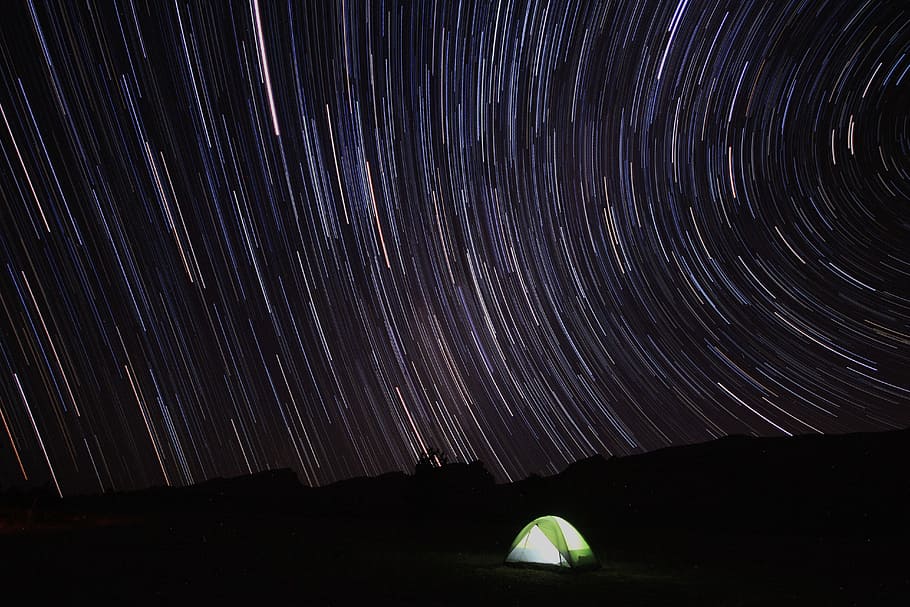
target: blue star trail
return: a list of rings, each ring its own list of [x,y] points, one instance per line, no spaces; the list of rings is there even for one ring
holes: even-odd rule
[[[0,30],[0,271],[0,477],[5,485],[46,484],[62,495],[191,482],[289,466],[309,485],[412,467],[419,454],[434,446],[460,461],[481,459],[500,481],[553,472],[590,453],[620,455],[732,434],[777,435],[883,430],[910,425],[910,8],[898,2],[392,2],[40,2],[5,2]]]

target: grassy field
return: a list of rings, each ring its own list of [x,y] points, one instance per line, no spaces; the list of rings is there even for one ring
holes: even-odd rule
[[[44,520],[27,531],[9,527],[0,537],[4,594],[43,603],[52,599],[69,605],[114,600],[135,604],[186,604],[245,603],[315,605],[374,604],[421,605],[781,605],[904,605],[910,592],[905,560],[893,561],[887,541],[826,541],[792,538],[716,536],[708,537],[632,532],[607,537],[602,529],[583,530],[603,565],[598,571],[570,574],[502,565],[503,557],[518,528],[464,521],[272,517],[266,514],[210,517],[197,514],[140,520]]]
[[[904,464],[910,457],[910,430],[882,434],[756,439],[737,437],[623,458],[582,460],[557,475],[495,486],[481,465],[452,464],[424,474],[393,473],[373,478],[352,479],[320,488],[304,488],[289,469],[230,479],[217,479],[192,487],[59,499],[49,490],[0,493],[0,606],[27,604],[79,605],[118,602],[126,604],[381,605],[602,605],[647,606],[910,605],[910,486]],[[584,535],[603,566],[596,571],[571,575],[502,565],[513,538],[527,522],[546,513],[564,516]]]

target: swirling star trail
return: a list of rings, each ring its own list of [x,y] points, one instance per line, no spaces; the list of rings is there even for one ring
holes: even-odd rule
[[[910,7],[900,2],[447,2],[143,2],[44,2],[5,2],[0,34],[2,185],[0,359],[0,476],[5,484],[46,483],[64,494],[174,485],[289,465],[310,485],[412,466],[419,452],[437,446],[456,460],[481,459],[500,480],[553,472],[590,453],[625,454],[736,433],[767,435],[883,430],[910,425]]]

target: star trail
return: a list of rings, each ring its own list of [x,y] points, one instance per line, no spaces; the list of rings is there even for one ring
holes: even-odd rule
[[[0,477],[5,485],[46,484],[61,495],[193,482],[289,466],[309,485],[412,467],[419,454],[434,446],[458,461],[482,460],[500,481],[551,472],[592,453],[620,455],[733,434],[784,435],[895,429],[910,424],[910,11],[902,2],[655,2],[315,2],[45,2],[5,2],[0,30],[0,294]]]

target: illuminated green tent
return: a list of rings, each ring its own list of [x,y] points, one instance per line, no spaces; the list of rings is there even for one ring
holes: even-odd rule
[[[599,564],[589,545],[577,530],[565,520],[556,516],[543,516],[532,521],[521,530],[513,542],[505,560],[506,564],[547,566],[569,570],[597,568]]]

